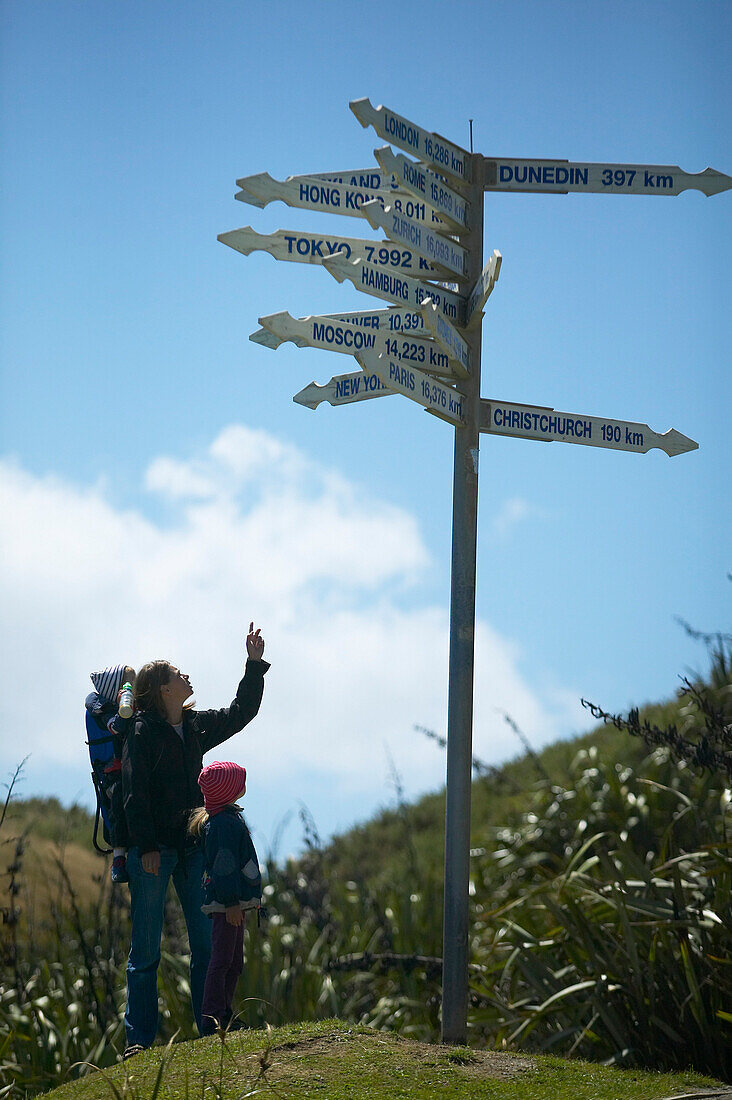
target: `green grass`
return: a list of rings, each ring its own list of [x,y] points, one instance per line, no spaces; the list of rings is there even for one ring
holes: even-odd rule
[[[253,1095],[289,1100],[312,1097],[327,1100],[380,1100],[397,1097],[406,1100],[483,1100],[655,1100],[699,1088],[712,1088],[719,1083],[695,1073],[664,1074],[614,1068],[559,1058],[430,1045],[402,1038],[395,1035],[330,1019],[318,1022],[288,1025],[274,1030],[240,1032],[221,1039],[217,1036],[167,1047],[157,1047],[102,1073],[95,1072],[43,1095],[56,1100],[101,1100],[104,1096],[137,1100],[239,1100]]]

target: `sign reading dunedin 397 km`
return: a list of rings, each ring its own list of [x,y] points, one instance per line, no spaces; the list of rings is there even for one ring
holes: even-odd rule
[[[709,196],[732,188],[732,178],[711,168],[698,173],[688,173],[676,166],[628,164],[578,163],[565,160],[537,160],[513,158],[494,159],[483,156],[483,190],[488,191],[515,191],[557,193],[579,192],[676,196],[687,189],[696,189]]]

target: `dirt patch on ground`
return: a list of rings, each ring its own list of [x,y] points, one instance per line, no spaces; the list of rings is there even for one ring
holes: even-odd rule
[[[276,1080],[290,1076],[296,1063],[302,1070],[307,1062],[332,1058],[347,1059],[353,1064],[355,1053],[360,1047],[372,1060],[375,1054],[381,1053],[385,1063],[398,1062],[402,1056],[425,1067],[437,1070],[454,1069],[462,1075],[484,1078],[508,1079],[520,1076],[535,1069],[535,1062],[530,1057],[496,1051],[485,1051],[421,1042],[379,1032],[370,1034],[355,1031],[351,1034],[340,1033],[274,1045],[271,1051],[272,1066],[267,1070],[267,1077]],[[281,1057],[287,1052],[292,1058]]]

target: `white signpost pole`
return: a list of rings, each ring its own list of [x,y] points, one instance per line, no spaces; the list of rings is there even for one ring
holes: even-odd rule
[[[452,1044],[465,1044],[467,1037],[469,946],[469,868],[472,777],[472,753],[478,475],[481,370],[481,332],[479,327],[464,334],[471,372],[457,383],[463,397],[464,426],[455,428],[448,697],[443,931],[442,1042]],[[463,188],[471,212],[469,233],[461,239],[466,254],[465,275],[472,286],[481,274],[483,242],[483,207],[481,181]],[[473,157],[465,153],[469,173],[477,166]]]

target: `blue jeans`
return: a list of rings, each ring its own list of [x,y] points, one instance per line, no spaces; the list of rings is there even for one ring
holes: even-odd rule
[[[186,854],[185,868],[181,863],[177,849],[162,846],[159,874],[155,875],[145,872],[142,867],[139,849],[133,846],[127,853],[132,924],[131,943],[127,967],[127,1002],[124,1020],[128,1045],[139,1044],[144,1047],[152,1046],[158,1027],[158,1006],[157,973],[160,957],[166,891],[171,877],[185,917],[191,954],[190,967],[191,998],[194,1017],[198,1030],[202,1033],[202,997],[211,949],[211,921],[200,909],[203,902],[202,876],[204,864],[202,851],[199,847]]]

